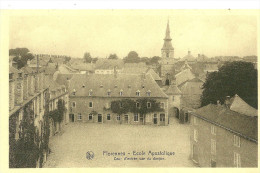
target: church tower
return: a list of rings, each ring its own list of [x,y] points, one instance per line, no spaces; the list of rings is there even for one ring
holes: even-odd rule
[[[169,85],[170,82],[172,77],[174,77],[175,73],[174,65],[175,61],[174,56],[174,49],[171,42],[172,38],[171,40],[170,33],[169,20],[168,20],[164,42],[163,46],[161,50],[162,57],[160,61],[160,76],[164,85]]]
[[[172,38],[171,40],[170,34],[169,21],[168,19],[168,21],[166,30],[165,39],[164,37],[164,42],[163,46],[161,50],[162,57],[164,60],[164,58],[168,59],[169,58],[174,58],[174,49],[171,42]]]

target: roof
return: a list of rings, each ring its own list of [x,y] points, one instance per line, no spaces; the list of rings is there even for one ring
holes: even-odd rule
[[[193,79],[189,80],[184,83],[182,83],[184,84],[179,86],[179,87],[183,95],[184,94],[196,94],[198,95],[202,94],[203,89],[202,91],[203,80],[202,82],[200,79],[196,78]]]
[[[57,76],[55,80],[58,84],[62,85],[66,85],[67,81],[68,80],[69,80],[75,75],[83,75],[81,74],[63,74],[59,73],[58,75],[57,73]],[[85,75],[87,74],[82,74]]]
[[[197,115],[198,117],[206,120],[212,123],[222,126],[222,128],[224,128],[232,130],[232,131],[237,133],[244,137],[252,139],[256,141],[257,141],[258,137],[258,123],[257,125],[258,120],[256,116],[254,117],[247,116],[233,111],[229,109],[224,105],[216,105],[210,104],[208,105],[203,107],[196,110],[193,114]]]
[[[258,116],[258,112],[257,109],[254,108],[249,105],[236,94],[232,99],[233,101],[230,107],[230,109],[236,112],[249,116]]]
[[[137,63],[125,63],[124,66],[126,68],[134,68],[137,67],[135,68],[147,67],[147,66],[145,62],[141,62]]]
[[[192,56],[190,51],[187,52],[189,53],[180,60],[183,61],[195,61],[196,60],[194,56]]]
[[[176,85],[170,85],[168,89],[167,89],[165,93],[168,95],[181,95],[182,93]]]
[[[120,73],[125,74],[139,74],[146,73],[148,69],[147,67],[126,67],[122,69]]]
[[[49,74],[52,75],[58,70],[54,67],[46,67],[42,69],[45,71],[45,74]]]
[[[82,71],[93,71],[94,70],[93,65],[94,64],[88,63],[84,63],[80,64],[73,64],[72,63],[71,68]]]
[[[108,59],[100,58],[96,61],[96,65],[95,69],[114,69],[112,68],[117,67],[117,69],[119,69],[123,68],[124,63],[122,59]]]
[[[195,78],[195,76],[191,71],[190,69],[185,69],[187,70],[184,70],[175,75],[176,81],[177,86],[178,86],[187,81]]]
[[[152,74],[150,75],[154,78],[152,79],[159,81],[157,80],[162,80],[160,76],[159,78],[159,76],[153,69],[149,69],[147,73],[150,74]]]
[[[76,92],[76,96],[88,96],[90,89],[93,93],[92,96],[101,97],[108,97],[107,93],[110,89],[111,93],[110,97],[149,97],[153,98],[156,97],[165,98],[169,98],[161,89],[154,80],[150,74],[143,75],[125,74],[117,74],[117,76],[113,75],[93,74],[89,75],[83,74],[74,74],[70,81],[70,89],[69,87],[70,94],[75,90]],[[136,91],[140,90],[140,96],[136,96]],[[121,89],[123,92],[123,96],[118,95]],[[147,96],[147,91],[151,91],[151,96]]]
[[[21,73],[21,71],[17,69],[12,66],[10,66],[9,69],[9,73],[15,73],[13,74],[17,73]]]

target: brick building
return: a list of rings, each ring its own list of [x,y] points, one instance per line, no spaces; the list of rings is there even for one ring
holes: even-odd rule
[[[67,85],[69,86],[70,108],[70,121],[75,122],[74,121],[92,123],[90,122],[108,123],[112,123],[139,124],[147,124],[164,125],[168,125],[168,98],[154,80],[150,74],[134,75],[136,74],[119,74],[115,73],[114,75],[104,75],[98,74],[88,75],[76,74],[67,77]],[[134,100],[140,99],[141,98],[146,98],[153,99],[160,103],[161,107],[165,111],[158,112],[154,112],[143,116],[136,114],[130,112],[122,115],[118,115],[112,112],[110,108],[111,106],[111,102],[115,100],[129,99]],[[57,76],[58,79],[65,78]]]
[[[258,161],[258,127],[257,123],[258,119],[256,110],[248,105],[237,96],[229,104],[221,105],[216,105],[210,104],[190,113],[191,121],[190,137],[191,145],[191,159],[201,167],[257,167]],[[248,108],[241,111],[240,107],[244,108]]]

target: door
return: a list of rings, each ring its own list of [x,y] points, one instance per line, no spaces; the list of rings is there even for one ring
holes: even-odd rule
[[[101,123],[102,123],[102,115],[100,114],[98,114],[98,122]]]
[[[211,167],[216,167],[216,161],[211,159]]]
[[[144,119],[142,114],[141,116],[140,114],[140,123],[143,124]]]
[[[70,114],[69,116],[70,122],[74,122],[74,114]]]
[[[165,114],[160,114],[160,125],[165,125]]]
[[[128,115],[125,115],[124,118],[124,123],[127,124],[128,124]]]
[[[153,123],[156,124],[157,124],[157,114],[154,114]]]
[[[192,156],[193,162],[194,160],[197,164],[198,162],[198,150],[197,146],[193,144],[192,149]]]

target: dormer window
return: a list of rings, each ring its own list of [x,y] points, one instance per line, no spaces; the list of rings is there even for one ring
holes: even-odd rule
[[[151,95],[151,91],[149,89],[147,92],[147,96],[150,97]]]
[[[76,90],[74,89],[73,88],[73,93],[71,94],[75,95],[76,94]]]
[[[140,96],[140,91],[138,89],[136,92],[136,96]]]
[[[92,96],[93,92],[91,88],[89,91],[89,96]]]
[[[110,89],[107,91],[107,95],[110,96],[111,94],[111,90]]]
[[[115,85],[114,88],[117,88],[119,86]]]
[[[143,84],[142,86],[143,90],[145,87]]]
[[[103,85],[101,83],[100,88],[103,88]]]
[[[131,88],[131,85],[128,85],[128,88]]]
[[[119,93],[120,96],[124,95],[123,94],[123,90],[121,89]]]
[[[85,88],[85,84],[84,85],[83,83],[82,88]]]

